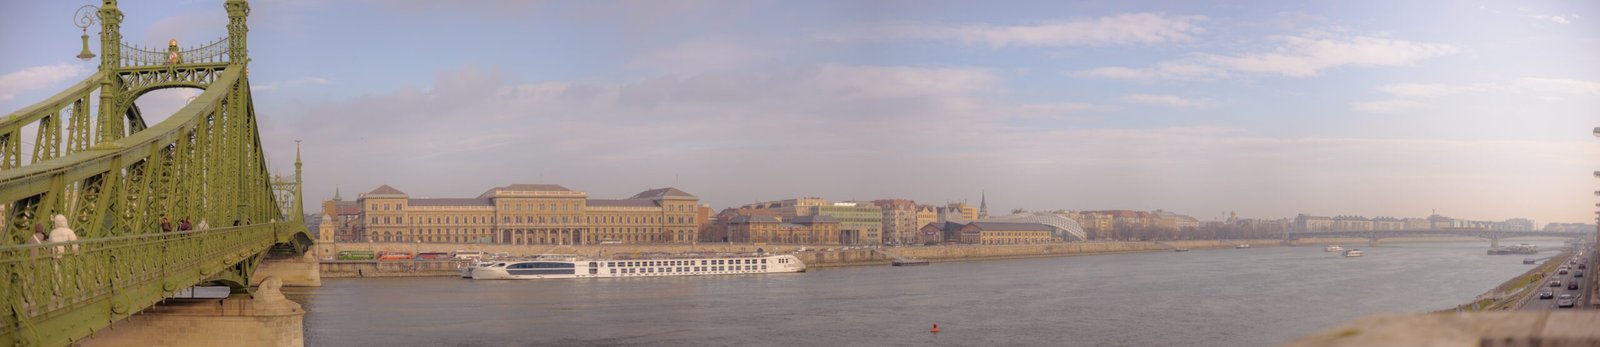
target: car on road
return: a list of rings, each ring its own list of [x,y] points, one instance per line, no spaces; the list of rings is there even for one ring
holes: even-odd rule
[[[1574,306],[1574,300],[1570,299],[1561,299],[1557,301],[1557,306],[1561,308],[1569,308]]]
[[[1560,287],[1562,284],[1560,280],[1553,280],[1549,282],[1549,287]]]
[[[1539,299],[1543,300],[1546,299],[1550,299],[1554,298],[1554,296],[1552,292],[1548,290],[1544,291],[1541,291],[1539,295]]]
[[[1581,263],[1579,264],[1578,265],[1578,269],[1586,269],[1586,264]]]
[[[1574,298],[1572,294],[1568,293],[1563,293],[1557,298],[1562,299],[1572,299]]]
[[[1579,278],[1584,277],[1585,273],[1584,271],[1576,271],[1573,275],[1573,277]]]
[[[1577,281],[1573,281],[1568,284],[1567,289],[1570,290],[1575,290],[1579,289],[1579,285]]]
[[[1561,268],[1558,272],[1559,275],[1565,275],[1569,273],[1567,269],[1565,268]]]

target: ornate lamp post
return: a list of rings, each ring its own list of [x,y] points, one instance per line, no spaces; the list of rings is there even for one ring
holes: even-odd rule
[[[74,24],[81,29],[83,33],[81,37],[82,41],[82,50],[76,57],[84,61],[89,61],[96,56],[89,50],[87,28],[100,23],[99,12],[99,8],[92,5],[84,5],[75,12],[74,19]]]

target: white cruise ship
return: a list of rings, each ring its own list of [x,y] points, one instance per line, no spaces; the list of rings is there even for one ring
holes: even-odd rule
[[[470,271],[472,279],[540,279],[637,277],[776,273],[805,272],[805,266],[799,259],[791,255],[771,255],[767,256],[726,256],[647,259],[600,259],[596,260],[578,259],[539,259],[498,261],[473,267]]]

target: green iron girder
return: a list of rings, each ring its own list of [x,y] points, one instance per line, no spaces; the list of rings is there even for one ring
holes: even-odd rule
[[[246,40],[248,4],[241,0],[226,0],[228,37],[187,50],[171,49],[186,58],[162,62],[152,52],[120,43],[121,12],[113,0],[100,7],[102,50],[100,71],[52,97],[0,119],[0,233],[0,308],[0,346],[66,346],[160,301],[177,290],[203,283],[223,283],[241,290],[251,285],[249,278],[274,244],[285,244],[302,253],[313,243],[301,217],[299,160],[292,195],[278,195],[267,168],[247,76]],[[204,91],[165,121],[148,126],[133,101],[148,91],[181,87],[198,88]],[[66,216],[80,240],[62,243],[31,244],[31,234],[56,215]],[[31,149],[23,149],[25,135],[32,135]],[[195,230],[176,230],[187,219]]]

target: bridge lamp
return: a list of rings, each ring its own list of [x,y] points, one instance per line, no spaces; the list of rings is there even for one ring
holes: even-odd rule
[[[92,5],[84,5],[77,10],[74,16],[74,24],[80,28],[83,33],[81,37],[82,41],[82,50],[76,57],[84,61],[88,61],[96,56],[89,50],[87,28],[100,22],[98,12],[98,8]],[[1600,134],[1600,128],[1597,128],[1597,134]]]

